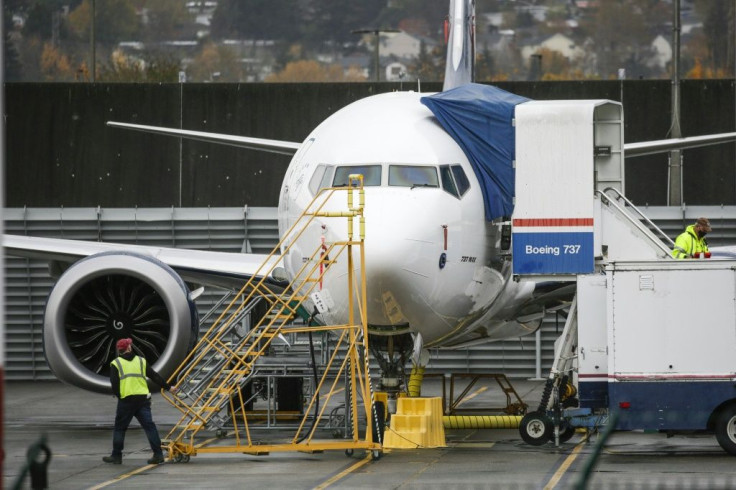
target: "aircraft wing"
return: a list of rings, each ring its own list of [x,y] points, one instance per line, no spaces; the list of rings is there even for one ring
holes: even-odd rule
[[[627,158],[667,152],[675,150],[707,146],[732,142],[736,142],[736,132],[689,137],[649,141],[645,142],[629,143],[624,145],[624,153]]]
[[[180,137],[200,141],[211,143],[215,143],[268,152],[287,155],[293,155],[300,148],[301,143],[241,136],[207,132],[178,129],[144,125],[108,121],[107,125],[111,127],[121,128],[156,134]]]
[[[12,235],[3,235],[3,247],[7,255],[45,260],[70,264],[85,257],[104,252],[133,252],[155,258],[168,265],[178,273],[184,280],[201,284],[229,288],[241,288],[250,277],[261,275],[271,270],[279,258],[260,254],[247,254],[135,245],[120,244]],[[281,281],[272,278],[268,281],[275,285],[280,285]]]

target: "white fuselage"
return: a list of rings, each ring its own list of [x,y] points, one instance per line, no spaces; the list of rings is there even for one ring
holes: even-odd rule
[[[485,221],[482,191],[472,168],[461,148],[440,126],[429,109],[420,103],[421,93],[396,92],[370,97],[351,104],[328,118],[309,135],[293,159],[285,177],[279,200],[279,226],[282,237],[310,202],[319,188],[332,187],[337,173],[365,173],[365,244],[368,321],[370,327],[397,327],[401,331],[421,332],[426,345],[442,345],[485,338],[492,340],[530,333],[537,325],[520,325],[508,315],[531,294],[533,284],[510,281],[510,262],[503,260],[500,248],[500,224]],[[345,239],[346,228],[334,220],[324,220],[312,225],[292,247],[285,261],[287,273],[293,276],[324,238],[327,243]],[[339,272],[328,275],[322,285],[332,299],[332,307],[323,315],[325,322],[346,323],[348,310],[345,260]],[[341,211],[346,208],[345,195],[341,193],[327,205]],[[413,178],[419,183],[432,176],[431,185],[412,186]],[[467,179],[464,184],[458,173],[458,165]],[[456,176],[447,184],[447,172]]]

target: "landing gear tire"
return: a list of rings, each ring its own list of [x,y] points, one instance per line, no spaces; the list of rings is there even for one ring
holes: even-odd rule
[[[173,461],[177,463],[181,463],[183,460],[183,454],[179,453],[174,456]]]
[[[354,452],[354,450],[352,449],[347,449],[345,450],[345,454],[348,458],[349,457],[353,456]]]
[[[382,454],[380,450],[373,449],[371,454],[372,456],[372,460],[375,461],[380,459]]]
[[[575,433],[575,428],[565,423],[560,426],[559,442],[564,443],[570,440]],[[554,432],[552,435],[552,440],[554,440]]]
[[[182,456],[182,458],[181,462],[184,463],[188,463],[190,460],[190,455],[186,454]]]
[[[736,405],[732,404],[721,411],[716,420],[715,429],[716,438],[721,447],[730,454],[736,455]]]
[[[519,428],[520,434],[523,440],[530,445],[540,446],[548,442],[553,434],[553,426],[551,420],[542,411],[533,411],[524,416],[521,421]]]

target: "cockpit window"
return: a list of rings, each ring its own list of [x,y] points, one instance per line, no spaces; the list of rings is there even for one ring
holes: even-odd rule
[[[449,165],[444,165],[440,167],[440,171],[442,184],[443,189],[454,196],[459,198],[459,194],[453,178],[451,170]]]
[[[452,165],[452,171],[460,196],[464,195],[470,187],[469,181],[461,165]]]
[[[320,189],[325,172],[326,165],[318,165],[309,183],[309,188],[312,194],[315,196]]]
[[[389,186],[422,187],[439,187],[437,172],[435,167],[427,166],[417,166],[391,165],[389,168],[389,177],[388,182]]]
[[[321,164],[316,167],[316,168],[309,182],[309,189],[313,195],[316,195],[321,189],[329,187],[334,171],[334,166]]]
[[[361,166],[345,166],[337,167],[335,171],[335,175],[333,183],[333,187],[347,187],[349,174],[362,174],[364,179],[363,186],[381,186],[381,165],[363,165]]]
[[[460,198],[466,193],[470,186],[469,181],[461,165],[442,165],[440,168],[440,173],[442,182],[442,186],[445,191],[456,197]]]

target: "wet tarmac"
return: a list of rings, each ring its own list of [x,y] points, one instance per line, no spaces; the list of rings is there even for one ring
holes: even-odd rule
[[[449,430],[446,434],[447,447],[431,449],[387,449],[378,460],[358,449],[349,458],[343,450],[313,454],[289,452],[258,456],[231,453],[199,454],[186,463],[146,464],[151,454],[143,431],[134,421],[127,434],[123,464],[117,465],[105,464],[100,458],[110,452],[115,403],[114,397],[89,393],[57,382],[8,383],[4,392],[4,439],[3,488],[13,488],[27,462],[27,450],[43,436],[51,453],[47,467],[48,489],[144,488],[259,488],[282,489],[333,488],[410,489],[497,488],[501,489],[576,488],[585,472],[591,469],[585,488],[736,488],[736,458],[723,452],[712,435],[667,437],[663,435],[637,432],[614,432],[595,461],[593,455],[600,435],[577,433],[566,443],[557,448],[551,443],[536,447],[525,444],[516,430]],[[153,405],[154,418],[163,436],[178,421],[179,413],[156,393]],[[466,406],[496,406],[504,396],[496,387],[478,385],[472,389]],[[538,403],[543,381],[513,380],[514,387],[524,401],[532,407]],[[439,383],[423,387],[423,395],[439,394]],[[20,488],[30,488],[30,477],[26,475]],[[272,429],[265,437],[272,438],[276,432]],[[42,462],[46,457],[42,454],[36,460]]]

